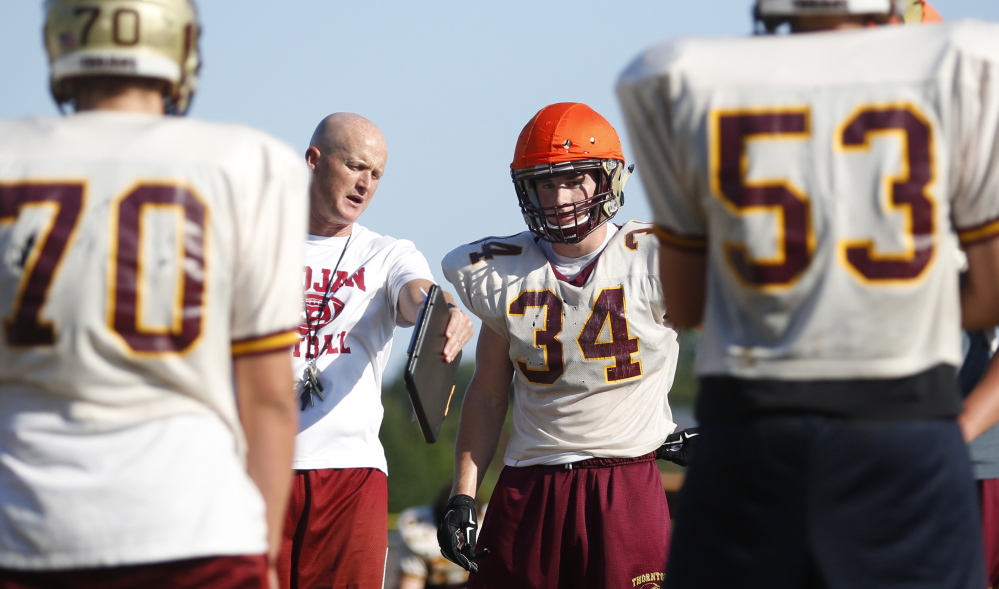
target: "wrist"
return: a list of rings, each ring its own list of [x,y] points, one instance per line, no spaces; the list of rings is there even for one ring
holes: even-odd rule
[[[447,503],[447,508],[450,509],[454,507],[470,507],[474,508],[475,502],[473,497],[465,494],[457,494],[450,498]]]

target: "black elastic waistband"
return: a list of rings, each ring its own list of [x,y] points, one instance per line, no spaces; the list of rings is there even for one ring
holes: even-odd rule
[[[911,419],[949,417],[957,415],[962,407],[956,384],[956,371],[953,366],[941,364],[913,376],[891,379],[806,380],[747,379],[732,377],[704,377],[700,379],[700,389],[696,409],[696,417],[699,422],[738,419],[762,414],[785,413],[810,413],[874,419]]]
[[[656,453],[651,451],[650,453],[638,457],[618,458],[595,458],[561,464],[551,464],[533,465],[536,467],[561,470],[571,470],[609,467],[654,461]]]

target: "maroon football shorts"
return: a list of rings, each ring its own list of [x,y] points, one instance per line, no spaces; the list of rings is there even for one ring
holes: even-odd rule
[[[999,479],[985,479],[979,481],[983,529],[987,579],[990,587],[999,587]]]
[[[374,468],[295,470],[290,502],[284,525],[281,550],[277,565],[281,589],[309,589],[330,587],[360,589],[382,589],[388,541],[388,507],[387,476]]]
[[[492,553],[478,561],[480,572],[470,575],[468,589],[526,587],[541,589],[565,587],[603,589],[647,589],[660,586],[665,572],[670,542],[670,517],[660,473],[652,453],[641,457],[625,459],[592,459],[567,465],[515,467],[504,467],[489,503],[477,543],[477,551],[487,547]]]
[[[224,556],[193,559],[141,565],[87,569],[71,569],[56,571],[24,571],[0,569],[0,589],[134,589],[138,587],[145,589],[203,588],[208,589],[267,589],[266,576],[266,560],[264,555],[251,556]]]

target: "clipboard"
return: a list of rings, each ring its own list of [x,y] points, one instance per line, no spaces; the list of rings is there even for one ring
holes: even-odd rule
[[[446,340],[445,331],[450,318],[450,313],[442,292],[437,285],[433,285],[419,314],[408,350],[408,358],[404,373],[405,383],[425,440],[431,444],[436,442],[455,390],[455,381],[461,357],[460,351],[450,364],[444,362],[442,353]]]

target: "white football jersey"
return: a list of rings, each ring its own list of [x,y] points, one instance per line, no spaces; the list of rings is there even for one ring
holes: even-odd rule
[[[509,358],[514,367],[513,430],[504,458],[508,465],[534,464],[561,456],[636,457],[656,449],[675,428],[667,398],[674,376],[678,352],[677,333],[665,322],[666,310],[657,276],[658,248],[651,224],[632,222],[625,223],[594,262],[571,282],[558,275],[529,231],[508,237],[489,237],[455,249],[444,258],[442,269],[467,308],[477,315],[486,326],[510,341]]]
[[[949,24],[746,38],[674,41],[641,54],[622,74],[617,88],[641,171],[664,241],[676,247],[708,252],[708,296],[697,368],[700,374],[793,380],[905,377],[939,365],[960,363],[958,268],[954,250],[962,243],[993,237],[999,226],[999,25],[957,21]]]
[[[118,565],[211,555],[262,553],[266,546],[263,501],[243,466],[245,447],[232,384],[232,356],[285,349],[295,342],[301,309],[300,273],[306,220],[307,169],[290,148],[263,134],[241,126],[212,124],[189,119],[97,110],[63,118],[0,122],[0,312],[4,319],[0,353],[0,567],[53,568]]]

